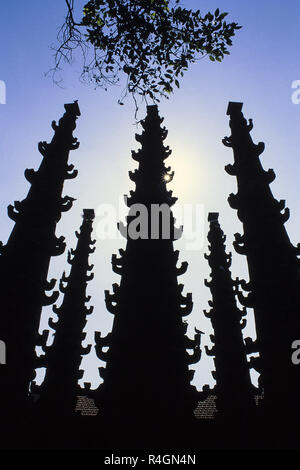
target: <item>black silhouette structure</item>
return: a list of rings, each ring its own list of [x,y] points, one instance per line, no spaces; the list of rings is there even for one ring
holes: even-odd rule
[[[113,285],[113,293],[105,292],[106,309],[114,315],[112,331],[105,337],[95,332],[96,354],[106,365],[98,369],[103,380],[97,390],[92,390],[89,383],[79,387],[81,357],[90,351],[90,346],[82,347],[87,316],[94,309],[85,305],[90,299],[86,292],[87,284],[93,277],[89,256],[95,249],[91,236],[94,214],[92,209],[84,209],[76,249],[67,252],[71,269],[68,277],[63,273],[59,286],[64,296],[60,307],[52,307],[59,320],[48,322],[55,331],[53,345],[47,346],[48,331],[38,334],[42,306],[54,303],[59,296],[58,292],[46,295],[55,286],[56,280],[47,281],[50,257],[64,253],[64,237],[56,238],[55,230],[62,213],[72,207],[73,198],[62,196],[64,179],[76,177],[77,171],[68,163],[69,151],[79,146],[73,134],[80,111],[77,102],[65,105],[65,113],[57,125],[52,123],[55,134],[50,144],[43,142],[38,145],[44,158],[38,171],[26,170],[24,175],[32,185],[25,200],[8,207],[8,213],[16,223],[6,246],[1,245],[0,268],[0,339],[7,348],[6,364],[0,364],[0,446],[10,448],[159,449],[282,448],[298,448],[299,387],[299,368],[292,362],[293,343],[300,339],[299,303],[299,246],[293,246],[283,225],[290,214],[283,201],[275,201],[269,186],[275,175],[273,170],[264,171],[259,159],[265,145],[255,145],[249,135],[253,125],[243,118],[241,103],[229,103],[228,112],[232,134],[223,140],[225,145],[233,148],[235,164],[226,166],[226,172],[237,177],[238,193],[229,197],[229,204],[235,209],[243,225],[244,235],[236,234],[234,244],[237,253],[247,255],[250,283],[231,278],[231,255],[226,253],[225,236],[218,222],[218,213],[209,213],[209,253],[206,257],[211,269],[211,280],[205,282],[212,292],[211,311],[204,314],[211,319],[214,332],[212,349],[206,348],[206,354],[214,356],[216,386],[212,391],[205,385],[200,393],[191,383],[194,373],[190,367],[201,359],[200,341],[202,332],[196,329],[194,339],[188,338],[186,320],[193,307],[192,294],[183,295],[183,286],[177,278],[188,270],[186,261],[177,267],[179,252],[174,250],[173,243],[182,233],[182,227],[176,228],[171,208],[176,200],[166,186],[175,174],[164,163],[172,151],[163,145],[167,135],[156,106],[148,106],[142,134],[135,137],[142,147],[131,155],[139,167],[128,174],[136,187],[125,200],[130,210],[125,225],[120,223],[118,227],[127,240],[126,249],[112,256],[113,271],[121,276],[120,283]],[[237,299],[244,306],[254,309],[257,337],[255,341],[243,337],[246,311],[238,308]],[[35,368],[46,366],[44,382],[39,386],[34,382]],[[249,370],[252,366],[260,373],[258,390],[252,385]],[[35,346],[43,346],[46,356],[36,357]],[[260,354],[248,361],[247,354]]]
[[[218,222],[219,213],[209,213],[208,219],[210,223],[210,228],[208,236],[210,254],[205,256],[211,268],[211,281],[205,280],[205,285],[210,288],[212,294],[211,311],[204,311],[205,315],[211,320],[214,332],[211,338],[213,345],[211,349],[205,347],[207,355],[214,356],[215,370],[211,373],[216,381],[214,392],[217,396],[216,405],[218,411],[216,418],[222,421],[224,425],[230,421],[234,421],[240,425],[247,425],[255,410],[254,396],[257,392],[251,382],[247,357],[247,349],[243,339],[242,330],[246,325],[246,318],[246,309],[241,310],[237,307],[234,289],[236,281],[232,280],[230,271],[231,261],[231,253],[227,254],[225,250],[225,242],[226,238]],[[246,338],[248,352],[252,345],[251,338]]]
[[[93,209],[84,209],[83,214],[83,220],[80,231],[75,233],[78,239],[77,248],[68,252],[68,262],[71,266],[70,274],[67,278],[64,272],[60,281],[60,290],[64,295],[61,307],[53,306],[53,310],[59,318],[55,323],[51,317],[48,325],[55,330],[53,343],[49,346],[44,346],[45,356],[40,356],[41,366],[46,367],[45,379],[40,387],[32,383],[31,392],[39,397],[36,402],[35,407],[38,413],[50,416],[71,417],[76,407],[77,397],[80,393],[80,388],[77,381],[82,378],[84,372],[80,368],[82,356],[89,353],[91,349],[91,344],[83,348],[82,343],[86,336],[83,330],[87,322],[86,316],[92,313],[93,307],[87,307],[86,302],[90,301],[90,296],[86,296],[87,283],[95,276],[90,272],[94,266],[89,264],[89,254],[95,252],[95,247],[91,247],[96,241],[91,239],[92,223],[95,215]]]
[[[35,362],[35,345],[44,343],[45,337],[39,338],[38,331],[42,306],[51,304],[59,297],[56,291],[49,296],[44,292],[54,289],[55,280],[47,281],[48,268],[51,257],[62,254],[65,248],[64,236],[57,238],[55,234],[56,224],[61,219],[61,214],[72,207],[73,198],[68,196],[62,197],[63,180],[76,177],[78,171],[73,169],[73,165],[68,165],[69,151],[78,148],[79,144],[73,134],[76,124],[76,120],[80,113],[77,102],[65,105],[65,113],[57,125],[54,120],[52,124],[55,134],[50,144],[39,142],[38,147],[43,159],[38,170],[26,169],[25,176],[31,186],[26,198],[21,202],[15,201],[14,206],[8,206],[8,216],[16,222],[6,245],[1,247],[0,266],[1,304],[0,329],[1,339],[5,342],[7,349],[7,365],[0,370],[0,395],[2,403],[9,405],[1,408],[1,413],[8,414],[10,418],[13,413],[20,415],[20,411],[29,406],[29,385],[34,376]]]
[[[236,252],[247,256],[250,283],[240,282],[241,287],[249,294],[245,296],[242,292],[238,292],[239,301],[245,306],[254,308],[257,338],[255,347],[260,353],[258,358],[253,358],[251,364],[260,374],[260,385],[264,390],[263,415],[268,421],[288,425],[292,414],[296,423],[299,411],[300,375],[300,368],[291,363],[292,343],[300,337],[300,294],[299,261],[297,257],[300,252],[300,246],[293,247],[283,224],[289,219],[289,209],[285,207],[285,200],[276,201],[268,185],[276,178],[273,169],[266,171],[262,168],[259,156],[264,150],[264,143],[254,144],[250,135],[253,125],[251,119],[248,124],[242,113],[242,103],[229,102],[227,113],[230,117],[231,136],[224,139],[223,143],[233,149],[234,164],[225,166],[227,173],[236,176],[238,188],[237,195],[230,194],[228,201],[231,207],[237,210],[237,214],[243,225],[244,235],[236,234],[234,245]],[[283,407],[277,406],[281,402],[285,402]]]
[[[99,370],[104,382],[100,386],[97,395],[97,400],[106,420],[116,424],[131,422],[131,427],[140,436],[140,430],[146,418],[148,429],[157,433],[158,422],[161,426],[176,423],[178,427],[183,419],[193,419],[193,410],[197,404],[198,396],[195,387],[190,385],[194,372],[188,367],[200,359],[200,335],[196,334],[193,341],[186,336],[187,324],[183,320],[192,310],[192,294],[182,295],[183,285],[178,283],[177,277],[186,272],[187,266],[185,261],[177,268],[179,252],[173,249],[173,240],[181,234],[181,229],[174,228],[174,218],[170,209],[177,199],[166,188],[166,182],[173,178],[174,172],[164,164],[164,160],[171,154],[171,150],[162,144],[168,133],[161,125],[163,119],[159,117],[157,106],[147,106],[147,118],[142,123],[143,133],[136,136],[136,140],[141,143],[141,149],[132,153],[132,158],[139,163],[139,168],[128,174],[137,187],[126,200],[130,209],[126,227],[119,223],[119,228],[127,238],[126,251],[120,250],[120,257],[112,256],[112,266],[114,271],[121,275],[120,285],[114,284],[112,294],[105,292],[106,308],[115,316],[112,331],[105,338],[96,333],[97,351],[98,357],[106,362],[106,367]],[[103,347],[108,347],[108,351],[103,351]]]

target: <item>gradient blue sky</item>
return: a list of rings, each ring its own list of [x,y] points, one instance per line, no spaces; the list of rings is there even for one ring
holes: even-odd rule
[[[300,203],[298,192],[299,188],[300,106],[292,103],[292,81],[300,79],[299,60],[300,44],[298,2],[277,0],[243,2],[239,0],[199,1],[187,0],[182,2],[185,7],[199,9],[204,13],[217,8],[230,13],[229,19],[242,25],[235,38],[231,53],[221,64],[204,59],[193,65],[170,100],[163,101],[160,106],[160,113],[169,132],[167,143],[174,152],[167,161],[175,171],[175,177],[170,186],[180,203],[203,204],[206,221],[208,211],[220,211],[220,224],[227,236],[227,245],[230,251],[234,233],[242,230],[235,213],[227,203],[228,194],[236,190],[235,179],[224,172],[224,165],[232,161],[232,152],[221,144],[221,139],[230,133],[226,113],[228,101],[243,101],[245,117],[254,119],[253,139],[267,144],[262,160],[265,169],[273,168],[278,176],[272,186],[273,194],[279,199],[285,199],[291,211],[291,217],[286,226],[293,243],[300,242],[299,225]],[[1,203],[0,208],[0,238],[5,243],[13,226],[6,212],[7,205],[26,196],[29,186],[24,177],[24,168],[38,168],[42,158],[37,149],[38,140],[51,140],[53,133],[50,124],[53,119],[58,120],[64,112],[63,104],[78,99],[82,115],[79,119],[75,134],[81,143],[79,150],[71,153],[70,160],[80,172],[77,178],[66,183],[64,193],[77,198],[72,210],[63,216],[57,227],[57,235],[65,235],[69,249],[77,243],[73,232],[80,227],[82,208],[98,208],[102,203],[118,205],[119,198],[134,188],[127,171],[137,166],[130,156],[131,150],[139,148],[133,135],[140,130],[135,124],[133,103],[128,99],[123,107],[116,104],[121,92],[120,86],[106,92],[81,83],[79,79],[81,62],[77,59],[72,67],[66,66],[62,74],[62,88],[56,86],[45,74],[53,64],[53,53],[49,48],[55,41],[57,29],[62,23],[66,9],[63,0],[44,1],[32,0],[25,2],[13,0],[0,5],[0,80],[5,81],[7,90],[6,104],[0,104]],[[111,271],[110,257],[125,244],[123,240],[98,240],[96,252],[90,259],[95,265],[95,279],[89,283],[88,292],[95,308],[86,328],[88,335],[87,342],[93,341],[93,331],[99,330],[103,333],[110,331],[113,316],[105,310],[104,291],[120,278]],[[202,344],[210,344],[211,325],[202,312],[210,298],[210,291],[203,284],[203,279],[209,276],[209,269],[203,256],[207,245],[196,251],[187,250],[184,241],[177,241],[175,247],[181,250],[180,259],[189,261],[189,271],[179,279],[185,284],[185,292],[193,292],[194,306],[193,313],[188,317],[190,334],[195,326],[205,332]],[[205,383],[215,383],[210,374],[213,364],[203,351],[202,359],[194,368],[196,372],[194,382],[199,389]],[[97,369],[101,364],[93,352],[81,362],[86,371],[82,382],[91,380],[94,388],[100,381]],[[69,270],[65,254],[52,261],[49,276],[60,278],[63,270]],[[232,276],[247,277],[247,270],[244,258],[233,253]],[[245,335],[255,336],[251,311]],[[45,327],[49,309],[44,312],[41,329]],[[145,115],[145,108],[140,111],[140,118]],[[100,219],[95,219],[95,229]]]

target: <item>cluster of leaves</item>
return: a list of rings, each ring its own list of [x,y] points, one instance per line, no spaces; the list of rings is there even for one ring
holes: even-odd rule
[[[60,31],[60,47],[56,50],[55,63],[56,70],[59,69],[62,59],[70,63],[74,49],[81,48],[84,58],[83,77],[106,89],[108,85],[117,83],[120,79],[120,73],[125,72],[127,82],[124,94],[140,95],[144,98],[150,97],[155,102],[162,96],[167,97],[173,90],[174,86],[179,87],[179,81],[190,64],[205,56],[209,56],[210,60],[220,62],[228,52],[228,46],[232,46],[232,37],[240,26],[235,22],[227,23],[225,19],[228,13],[221,13],[218,8],[213,14],[209,12],[201,17],[200,10],[194,11],[183,8],[179,5],[179,0],[175,0],[171,6],[170,0],[89,0],[84,7],[82,20],[77,24],[74,20],[74,0],[66,0],[68,11],[65,23]],[[92,46],[92,56],[88,59],[87,50]]]

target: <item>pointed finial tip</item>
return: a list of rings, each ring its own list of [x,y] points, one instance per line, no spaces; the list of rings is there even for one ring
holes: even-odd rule
[[[243,105],[243,103],[239,102],[231,102],[231,100],[228,104],[227,113],[227,115],[230,115],[236,112],[241,112]]]
[[[218,221],[219,213],[215,212],[210,212],[208,215],[208,221],[211,222]]]
[[[156,113],[157,115],[158,111],[158,106],[156,105],[148,105],[147,108],[147,113],[150,114],[150,113],[152,114]]]
[[[66,112],[72,114],[76,116],[80,116],[81,114],[78,103],[78,100],[76,100],[72,103],[68,103],[64,105]]]
[[[86,220],[93,220],[95,218],[95,214],[94,209],[83,209],[83,218]]]

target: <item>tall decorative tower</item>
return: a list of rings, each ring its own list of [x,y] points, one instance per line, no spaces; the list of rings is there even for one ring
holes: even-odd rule
[[[244,306],[254,307],[257,336],[257,348],[261,356],[253,360],[252,364],[260,374],[260,384],[264,389],[263,409],[265,416],[276,421],[290,419],[291,413],[298,416],[300,409],[299,401],[300,389],[300,368],[291,361],[293,341],[300,338],[300,290],[299,261],[296,255],[300,253],[299,246],[295,248],[291,243],[284,226],[289,217],[289,209],[285,208],[285,200],[276,201],[268,185],[276,178],[273,169],[266,171],[262,168],[259,156],[264,150],[264,143],[254,144],[250,135],[252,120],[248,124],[242,113],[242,103],[229,102],[227,113],[230,117],[231,136],[223,138],[223,143],[233,149],[234,164],[225,166],[226,172],[237,177],[238,191],[236,195],[231,194],[228,199],[231,207],[237,210],[237,214],[243,225],[244,235],[236,234],[234,243],[236,251],[247,256],[250,283],[241,285],[248,293],[247,297],[241,292],[237,293],[240,301]]]
[[[91,241],[92,226],[94,215],[94,210],[86,208],[83,212],[83,220],[80,231],[76,233],[78,240],[76,249],[68,251],[68,262],[71,266],[70,274],[67,278],[64,272],[60,282],[60,289],[64,296],[61,307],[53,306],[53,310],[58,316],[58,321],[54,323],[51,317],[48,325],[55,330],[53,345],[43,347],[46,356],[42,356],[42,365],[46,366],[46,373],[45,378],[41,386],[33,385],[32,392],[37,393],[40,397],[36,404],[38,411],[44,413],[57,416],[74,416],[77,397],[79,390],[78,381],[83,375],[83,371],[79,371],[82,355],[90,353],[91,345],[84,348],[81,344],[87,333],[82,333],[87,321],[85,317],[93,311],[93,307],[87,308],[85,304],[91,298],[86,296],[87,282],[93,279],[93,273],[88,273],[93,269],[93,265],[89,265],[89,254],[94,252],[95,248],[91,246],[97,241]]]
[[[210,356],[214,356],[215,370],[212,374],[216,381],[215,392],[217,396],[217,417],[225,421],[239,420],[242,424],[254,412],[254,387],[251,382],[246,353],[246,348],[241,331],[246,325],[246,320],[241,318],[246,315],[246,308],[242,311],[237,307],[234,289],[235,283],[232,279],[230,271],[231,261],[231,254],[226,254],[224,242],[226,238],[218,222],[218,213],[210,213],[208,217],[210,228],[208,235],[210,254],[205,256],[211,268],[211,281],[205,280],[205,285],[211,289],[212,299],[210,312],[204,311],[206,317],[210,318],[215,333],[211,338],[214,345],[210,350],[206,347],[206,353]]]
[[[111,422],[131,423],[131,428],[141,429],[138,424],[143,422],[142,434],[148,426],[154,425],[160,433],[162,423],[176,421],[178,425],[183,418],[192,416],[198,400],[196,388],[190,385],[194,372],[188,367],[200,359],[200,335],[196,334],[195,339],[191,340],[185,336],[187,325],[183,320],[192,310],[192,294],[182,295],[183,285],[177,283],[177,277],[187,271],[186,261],[177,267],[179,252],[173,250],[173,242],[183,230],[174,228],[174,219],[170,208],[176,200],[166,188],[166,183],[174,177],[170,167],[166,168],[164,161],[172,152],[162,144],[167,135],[166,129],[159,127],[163,120],[159,116],[157,106],[147,106],[147,117],[142,121],[143,135],[136,135],[136,140],[141,143],[141,149],[132,153],[133,159],[139,163],[139,169],[129,173],[131,180],[135,182],[136,189],[126,201],[130,209],[126,227],[119,224],[119,228],[127,237],[126,251],[120,249],[120,257],[112,256],[113,271],[121,275],[121,283],[113,285],[114,293],[105,292],[106,307],[114,316],[112,331],[105,338],[96,333],[97,353],[99,358],[106,362],[106,367],[100,369],[100,374],[104,380],[99,389],[97,399],[101,414]]]
[[[8,216],[16,222],[6,245],[2,247],[0,261],[1,310],[0,323],[0,338],[7,346],[7,365],[1,368],[0,386],[1,404],[6,403],[4,409],[10,416],[13,410],[25,409],[29,392],[29,384],[34,376],[35,362],[35,346],[45,338],[39,338],[38,331],[42,306],[51,304],[58,298],[58,291],[49,296],[44,293],[54,288],[55,280],[47,281],[48,268],[51,256],[62,254],[65,248],[64,237],[56,238],[55,233],[56,225],[61,217],[61,213],[71,209],[73,198],[62,195],[64,180],[76,177],[77,172],[72,165],[68,165],[69,152],[80,146],[73,134],[77,118],[80,114],[78,103],[65,104],[65,113],[57,126],[54,120],[52,126],[55,133],[51,143],[39,142],[38,147],[43,159],[38,170],[26,169],[25,176],[31,186],[26,198],[21,202],[16,202],[8,207]]]

